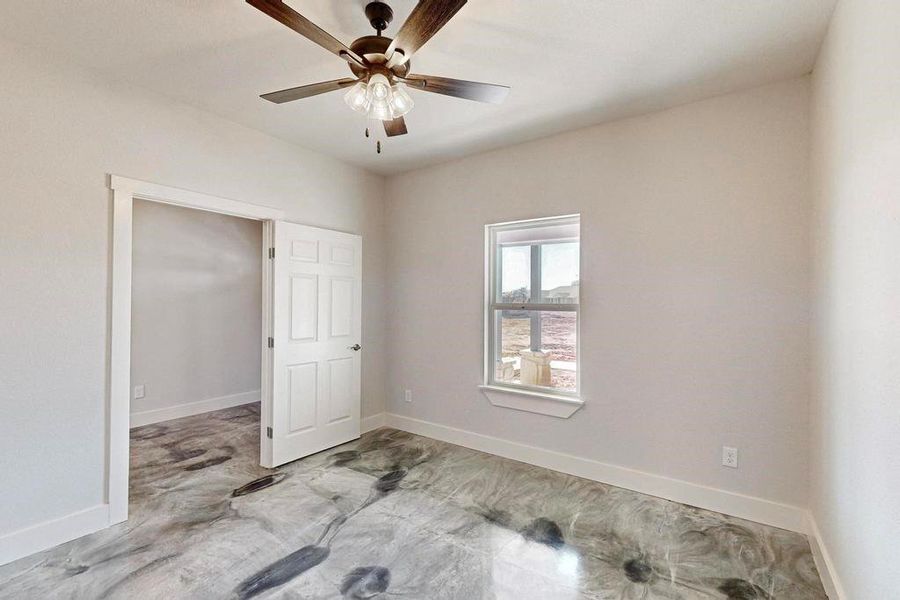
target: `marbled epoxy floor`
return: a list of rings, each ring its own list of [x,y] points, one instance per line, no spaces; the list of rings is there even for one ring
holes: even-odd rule
[[[132,433],[132,488],[130,521],[0,568],[0,597],[20,599],[77,598],[175,599],[270,598],[301,599],[640,599],[825,599],[825,595],[804,536],[616,488],[389,429],[376,430],[357,441],[271,471],[258,467],[258,408],[242,407],[135,429]]]

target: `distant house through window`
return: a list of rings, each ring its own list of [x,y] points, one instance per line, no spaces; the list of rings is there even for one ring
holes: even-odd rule
[[[579,389],[577,340],[580,281],[580,228],[578,216],[567,216],[492,225],[487,226],[487,251],[486,354],[485,383],[489,385],[572,395],[576,395]]]

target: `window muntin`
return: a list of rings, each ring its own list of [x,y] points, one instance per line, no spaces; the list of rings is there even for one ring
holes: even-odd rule
[[[580,280],[580,263],[579,222],[577,215],[488,226],[488,298],[486,320],[486,366],[485,380],[488,385],[529,389],[557,394],[578,395],[578,319]]]

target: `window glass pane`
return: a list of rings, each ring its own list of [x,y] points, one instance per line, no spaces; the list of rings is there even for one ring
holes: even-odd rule
[[[527,245],[515,245],[513,246],[501,246],[499,256],[499,269],[501,277],[501,285],[499,286],[500,296],[497,301],[507,303],[524,303],[529,301],[531,293],[530,279],[531,275],[531,247]]]
[[[534,311],[496,310],[495,315],[496,336],[494,381],[498,383],[517,384],[569,392],[576,392],[576,349],[577,313],[565,311]]]
[[[579,242],[541,244],[541,303],[578,303],[579,291]]]
[[[495,301],[505,303],[578,303],[579,291],[579,242],[554,242],[539,244],[520,244],[500,246],[498,257],[498,270],[500,275],[499,296]],[[531,265],[537,249],[540,257],[540,273],[531,273]],[[540,294],[534,293],[532,288],[540,284]]]

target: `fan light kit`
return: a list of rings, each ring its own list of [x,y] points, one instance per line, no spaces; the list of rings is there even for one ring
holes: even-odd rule
[[[377,34],[360,37],[347,46],[324,31],[280,0],[246,0],[251,5],[346,61],[354,77],[329,81],[287,89],[262,95],[263,99],[279,104],[349,87],[344,97],[346,104],[353,110],[366,116],[370,124],[365,131],[366,137],[375,137],[377,153],[381,152],[381,128],[390,137],[407,134],[404,117],[415,105],[407,90],[411,88],[454,97],[497,104],[503,102],[510,89],[504,86],[410,73],[410,57],[440,30],[465,4],[467,0],[420,0],[394,38],[383,37],[382,33],[393,19],[393,10],[381,1],[370,2],[365,8],[365,14]]]
[[[367,115],[369,119],[388,121],[404,116],[413,108],[414,102],[407,92],[403,83],[396,83],[391,85],[387,77],[381,74],[374,74],[367,83],[361,81],[355,84],[345,96],[345,101],[353,110]]]

